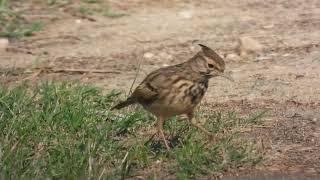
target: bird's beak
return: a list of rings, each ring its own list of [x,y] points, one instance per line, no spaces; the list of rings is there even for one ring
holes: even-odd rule
[[[233,82],[234,82],[234,80],[231,76],[227,74],[220,73],[217,75],[225,78]]]

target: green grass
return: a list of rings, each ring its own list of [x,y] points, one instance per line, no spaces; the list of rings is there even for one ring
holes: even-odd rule
[[[236,169],[240,167],[254,167],[263,159],[256,149],[254,142],[242,137],[238,129],[255,125],[262,114],[258,114],[245,118],[238,118],[234,113],[224,114],[212,112],[203,112],[198,115],[208,120],[204,126],[216,134],[216,142],[210,141],[196,129],[190,126],[188,122],[175,118],[168,120],[165,125],[165,130],[169,136],[170,143],[173,147],[171,152],[167,152],[162,142],[150,135],[142,134],[154,128],[155,120],[151,115],[139,107],[116,112],[109,111],[110,107],[120,96],[119,92],[114,91],[104,94],[96,87],[70,83],[44,83],[31,86],[24,84],[11,88],[0,86],[0,179],[42,179],[46,178],[55,179],[122,179],[128,177],[144,176],[155,180],[160,174],[155,173],[154,167],[160,168],[160,172],[179,179],[185,179],[201,177],[211,177],[223,172]]]
[[[22,14],[21,13],[11,9],[10,6],[10,1],[8,0],[0,0],[0,37],[18,38],[20,37],[27,36],[31,36],[33,33],[41,30],[43,26],[43,23],[39,22],[28,22],[24,19]]]

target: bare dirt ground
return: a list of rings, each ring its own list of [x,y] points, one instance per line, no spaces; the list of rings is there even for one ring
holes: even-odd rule
[[[130,15],[117,19],[97,15],[82,16],[65,7],[49,8],[28,3],[16,5],[27,10],[29,19],[41,19],[47,23],[43,30],[31,37],[11,41],[8,51],[0,54],[1,83],[12,84],[26,80],[34,81],[43,80],[75,80],[96,85],[106,90],[119,89],[127,92],[136,75],[136,70],[140,64],[140,71],[137,79],[137,83],[148,73],[157,68],[182,62],[194,55],[199,49],[196,43],[203,43],[214,49],[226,59],[227,71],[231,73],[236,82],[230,82],[221,78],[213,79],[203,104],[218,110],[227,111],[234,110],[244,115],[264,109],[270,109],[263,119],[263,125],[252,129],[249,134],[263,139],[266,157],[265,163],[256,170],[244,172],[283,173],[297,173],[311,175],[320,175],[320,22],[320,0],[303,1],[295,0],[239,1],[233,0],[229,1],[219,0],[184,1],[180,0],[159,2],[155,1],[134,0],[129,2],[115,1],[108,2],[116,10],[125,11]],[[239,38],[248,36],[254,38],[263,46],[263,50],[245,55],[239,55]],[[99,73],[90,73],[68,72],[67,69],[103,70],[109,72]]]

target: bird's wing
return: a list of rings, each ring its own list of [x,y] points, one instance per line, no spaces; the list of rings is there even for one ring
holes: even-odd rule
[[[152,102],[158,98],[160,98],[165,92],[170,91],[173,86],[174,85],[180,80],[186,78],[184,77],[178,73],[175,67],[170,67],[172,68],[163,68],[155,71],[149,74],[143,81],[136,89],[132,95],[134,97],[141,101],[143,101],[148,102],[146,103]]]
[[[157,99],[159,94],[158,95],[158,90],[152,86],[149,82],[143,82],[136,88],[131,97],[135,98],[140,103],[143,105],[147,105],[153,102]]]

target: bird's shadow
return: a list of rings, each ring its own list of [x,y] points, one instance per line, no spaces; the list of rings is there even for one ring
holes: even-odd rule
[[[143,144],[146,146],[150,147],[150,149],[154,152],[159,153],[165,151],[167,151],[166,147],[162,139],[156,136],[158,135],[154,134]],[[179,132],[175,134],[171,134],[170,136],[166,137],[166,139],[170,148],[173,149],[177,147],[179,147],[183,145],[185,133],[189,128],[188,127],[179,131]]]

